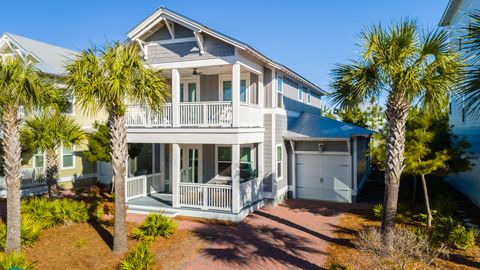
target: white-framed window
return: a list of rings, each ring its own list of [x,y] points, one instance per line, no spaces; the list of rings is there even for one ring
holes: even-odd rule
[[[232,76],[229,74],[220,75],[219,82],[219,101],[232,101],[232,93],[233,89],[232,80]],[[253,98],[251,96],[251,85],[250,74],[242,73],[240,77],[240,101],[246,103],[251,103]]]
[[[38,152],[34,154],[33,159],[33,164],[32,164],[34,168],[44,168],[44,153],[40,151],[38,151]]]
[[[298,86],[297,91],[298,95],[298,99],[299,101],[303,101],[303,91],[302,87]]]
[[[216,153],[216,166],[217,176],[220,178],[231,178],[232,174],[231,175],[232,169],[232,147],[230,146],[217,146]]]
[[[283,149],[282,144],[277,144],[276,147],[276,172],[277,180],[282,179],[283,175]]]
[[[305,90],[307,94],[307,103],[310,104],[311,102],[311,91],[305,88]]]
[[[256,160],[255,155],[256,157],[256,149],[252,146],[254,145],[246,145],[240,147],[240,175],[241,179],[247,180],[252,179],[257,176],[255,175],[256,163],[255,165]]]
[[[62,169],[69,168],[74,168],[75,166],[75,160],[74,149],[71,147],[63,147],[62,145],[61,150],[61,157],[62,163],[61,161],[62,167]]]
[[[282,108],[283,106],[283,77],[279,75],[277,75],[277,106],[278,108]]]

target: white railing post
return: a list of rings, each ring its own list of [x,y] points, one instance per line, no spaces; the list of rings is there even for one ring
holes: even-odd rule
[[[172,178],[170,181],[170,185],[172,185],[172,206],[175,208],[179,206],[179,191],[180,173],[181,175],[180,168],[180,145],[178,144],[172,144]]]
[[[240,121],[240,69],[240,65],[239,63],[235,63],[232,67],[232,110],[233,114],[232,125],[234,127],[239,127]]]
[[[203,202],[202,209],[207,210],[208,208],[208,200],[209,194],[207,186],[203,186],[202,189],[203,198]]]
[[[232,188],[232,212],[235,213],[239,213],[240,209],[240,145],[238,144],[233,144],[232,147],[232,162],[231,166],[232,182],[231,184]]]
[[[210,118],[208,116],[208,107],[207,103],[203,102],[205,103],[202,103],[203,111],[203,126],[208,126],[208,120],[206,119]]]
[[[180,74],[178,69],[172,69],[172,97],[171,95],[172,101],[172,119],[173,127],[179,127],[180,125],[180,115],[179,111],[180,97]]]

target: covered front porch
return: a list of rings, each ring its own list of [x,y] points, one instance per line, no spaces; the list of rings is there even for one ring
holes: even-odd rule
[[[183,215],[209,217],[208,213],[238,215],[263,202],[263,180],[259,175],[263,175],[263,143],[225,145],[213,144],[130,144],[131,153],[137,151],[137,155],[134,159],[128,158],[128,175],[126,185],[126,199],[130,211],[137,212],[163,211]]]

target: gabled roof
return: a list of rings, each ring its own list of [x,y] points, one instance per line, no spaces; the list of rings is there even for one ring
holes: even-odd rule
[[[77,53],[75,51],[46,43],[10,33],[4,33],[0,39],[0,43],[7,41],[24,56],[31,56],[34,60],[35,65],[41,72],[52,75],[60,76],[66,73],[64,66],[66,61],[73,58]]]
[[[313,90],[323,95],[329,94],[328,93],[313,83],[287,67],[279,63],[272,60],[259,52],[249,45],[231,37],[210,28],[194,20],[168,9],[164,7],[160,7],[143,21],[128,32],[127,35],[130,39],[135,39],[141,31],[155,26],[159,22],[158,19],[162,17],[166,17],[175,22],[201,33],[205,33],[234,46],[239,49],[249,54],[281,71],[290,76],[300,81]]]
[[[288,131],[284,138],[294,140],[309,140],[314,139],[337,138],[347,139],[356,136],[364,136],[368,137],[374,133],[373,131],[351,124],[321,116],[303,112],[297,120],[288,127]]]

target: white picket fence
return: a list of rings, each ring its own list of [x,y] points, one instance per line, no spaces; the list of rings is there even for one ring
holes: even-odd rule
[[[203,184],[191,183],[179,183],[179,207],[198,208],[204,210],[218,210],[231,211],[232,207],[232,189],[230,185]]]
[[[165,181],[163,173],[158,173],[154,174],[144,175],[127,178],[126,183],[126,201],[137,198],[143,197],[153,193],[159,192],[163,192],[164,186],[164,181]]]
[[[22,168],[21,171],[21,184],[22,188],[27,188],[31,186],[33,186],[45,184],[45,180],[41,177],[44,173],[44,169],[42,168]],[[0,187],[6,188],[6,180],[4,176],[0,176]]]

